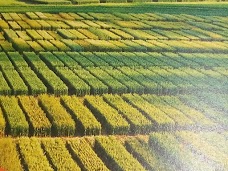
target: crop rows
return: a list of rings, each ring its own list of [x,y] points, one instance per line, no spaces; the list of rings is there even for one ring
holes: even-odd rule
[[[227,170],[227,148],[225,144],[227,144],[227,132],[220,133],[214,132],[202,132],[196,133],[189,131],[178,131],[171,133],[152,133],[148,136],[142,137],[133,137],[127,136],[123,138],[112,136],[96,136],[92,138],[24,138],[18,138],[14,139],[10,138],[2,138],[0,141],[0,147],[0,151],[6,155],[0,155],[0,165],[5,168],[17,170],[22,170],[26,169],[31,170],[43,169],[52,171],[56,169],[67,170],[133,170],[137,167],[137,170],[150,170],[154,169],[171,170],[181,169],[196,170]]]
[[[126,93],[140,93],[165,94],[188,93],[203,90],[222,92],[227,92],[227,54],[216,54],[216,58],[213,53],[169,53],[171,52],[164,53],[148,52],[150,53],[138,52],[131,53],[129,52],[97,52],[93,53],[89,52],[53,52],[40,52],[38,55],[32,52],[24,52],[22,55],[17,52],[7,52],[9,53],[0,52],[0,66],[1,70],[0,75],[1,79],[0,90],[0,94],[5,95],[13,95],[28,94],[33,95],[46,93],[50,93],[58,95],[74,94],[78,96],[93,94],[115,93],[119,94]]]
[[[74,170],[105,170],[122,171],[161,170],[168,171],[181,170],[196,171],[228,170],[227,128],[228,122],[227,116],[228,108],[228,46],[227,17],[218,16],[154,13],[117,13],[90,12],[73,13],[69,12],[48,13],[44,12],[8,13],[0,12],[0,169],[16,171],[29,170]],[[72,0],[80,5],[84,0]]]
[[[127,14],[118,13],[114,14],[106,13],[62,13],[54,14],[37,12],[37,13],[28,12],[24,14],[14,13],[0,13],[0,37],[1,45],[0,51],[32,51],[36,52],[45,51],[103,51],[107,52],[112,51],[151,51],[162,52],[166,51],[171,52],[218,52],[227,53],[227,43],[228,37],[222,33],[227,30],[226,22],[226,18],[221,17],[220,21],[214,20],[203,16],[181,15],[168,15],[148,13],[144,14]]]
[[[153,131],[190,130],[226,130],[228,121],[226,117],[227,105],[227,101],[226,96],[222,96],[209,93],[204,95],[211,98],[204,102],[198,95],[161,96],[145,94],[143,95],[133,94],[114,95],[106,94],[102,96],[85,96],[83,99],[75,96],[63,96],[57,97],[46,95],[39,95],[38,97],[30,96],[1,96],[0,101],[1,106],[0,111],[0,132],[2,136],[6,135],[19,136],[27,135],[42,136],[63,136],[113,134],[147,134]],[[221,111],[220,106],[216,106],[216,102],[211,100],[215,98],[224,102]],[[211,107],[208,103],[212,104]]]

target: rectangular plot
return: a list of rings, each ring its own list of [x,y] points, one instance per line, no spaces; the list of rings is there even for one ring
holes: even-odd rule
[[[30,170],[36,170],[40,169],[49,171],[53,171],[54,170],[50,165],[41,147],[41,145],[38,139],[34,138],[31,138],[25,137],[19,139],[18,145],[20,152],[21,156],[26,163],[27,168]],[[32,158],[31,160],[31,156],[33,156]]]
[[[42,29],[47,30],[51,30],[51,25],[44,20],[35,20],[41,25]]]
[[[97,35],[93,34],[93,33],[86,29],[78,29],[78,31],[87,37],[87,38],[97,40],[99,39]]]
[[[95,66],[109,66],[109,64],[105,62],[105,61],[100,58],[97,57],[97,56],[90,52],[80,52],[80,56],[81,55],[89,60],[95,64]]]
[[[72,71],[67,68],[60,67],[56,67],[56,72],[60,77],[66,84],[69,88],[69,93],[74,94],[76,94],[78,96],[83,96],[87,94],[90,94],[90,86],[89,86],[79,77]]]
[[[11,29],[4,29],[4,34],[7,39],[11,42],[14,38],[18,38],[18,37],[15,31]]]
[[[50,52],[40,52],[39,57],[40,55],[40,57],[48,66],[53,67],[64,67],[64,64],[54,55]]]
[[[64,29],[59,29],[58,28],[57,33],[63,37],[63,38],[68,39],[77,39],[77,36],[72,33],[68,30]]]
[[[21,30],[20,24],[19,26],[16,21],[9,21],[8,23],[10,27],[14,30]]]
[[[67,45],[72,51],[83,51],[84,49],[82,46],[75,42],[71,40],[67,39],[61,39],[61,41]]]
[[[143,94],[143,97],[149,101],[149,102],[157,107],[161,110],[163,111],[171,118],[176,122],[177,126],[184,127],[190,127],[195,124],[195,123],[181,112],[178,110],[164,103],[164,101],[158,97],[153,95],[146,95],[144,96]]]
[[[83,22],[81,21],[73,21],[67,20],[64,22],[70,26],[70,27],[75,29],[80,28],[88,29],[90,26],[89,26]]]
[[[35,20],[25,20],[26,23],[33,29],[42,29],[42,26]]]
[[[13,21],[13,19],[10,15],[9,13],[1,13],[1,14],[4,19],[4,20],[9,21]]]
[[[107,94],[103,96],[104,100],[111,106],[120,112],[127,120],[130,123],[131,131],[136,134],[145,133],[147,133],[151,131],[153,125],[150,120],[149,120],[139,111],[135,108],[133,107],[122,99],[121,96],[115,95],[111,95]]]
[[[61,139],[55,138],[57,139],[48,138],[46,139],[42,139],[42,141],[41,142],[44,150],[48,155],[50,158],[51,162],[56,170],[71,170],[78,171],[82,170],[80,168],[73,159],[71,155],[67,149],[64,141]]]
[[[172,119],[156,106],[148,102],[138,95],[125,94],[121,97],[123,97],[123,99],[129,103],[134,107],[135,107],[141,112],[148,118],[150,119],[155,126],[154,125],[155,130],[167,130],[171,129],[171,130],[175,127],[175,123],[173,119]]]
[[[67,52],[67,56],[68,54],[73,59],[79,64],[83,67],[91,67],[95,66],[95,64],[89,60],[88,59],[77,52]]]
[[[108,86],[107,86],[103,83],[97,78],[92,75],[91,73],[86,70],[83,69],[79,70],[73,69],[75,70],[73,70],[75,74],[76,74],[87,83],[90,86],[91,92],[89,93],[94,94],[101,94],[108,93]]]
[[[1,106],[3,110],[7,123],[6,132],[8,135],[15,136],[28,136],[29,132],[29,125],[26,120],[26,118],[23,112],[18,104],[18,101],[16,97],[12,97],[2,96],[0,99]]]
[[[12,45],[16,50],[21,51],[30,51],[30,47],[26,42],[24,39],[20,38],[14,38],[12,41]]]
[[[16,70],[10,70],[4,69],[3,72],[3,74],[9,85],[13,91],[14,96],[15,95],[24,94],[28,94],[28,88],[25,84],[20,76]]]
[[[43,30],[37,30],[37,32],[41,37],[42,35],[43,39],[48,40],[53,40],[54,39],[47,31]]]
[[[71,49],[62,42],[59,40],[50,40],[50,44],[51,43],[56,47],[57,47],[59,51],[70,51]]]
[[[126,55],[125,53],[117,52],[107,52],[107,54],[111,56],[111,57],[116,59],[116,60],[121,62],[124,63],[124,66],[130,66],[128,67],[134,66],[138,66],[139,64],[135,61],[130,58],[131,57],[127,57],[124,55]]]
[[[31,128],[30,129],[30,134],[36,136],[50,136],[51,134],[51,124],[43,110],[40,107],[36,98],[32,96],[18,96],[20,106],[21,106],[23,110],[26,114],[28,116]]]
[[[143,171],[145,170],[139,162],[134,158],[133,157],[115,137],[96,137],[95,146],[95,150],[100,153],[98,153],[99,155],[110,169],[119,170],[121,171],[126,170],[132,170]]]
[[[26,60],[33,69],[37,75],[43,82],[48,89],[48,93],[49,92],[53,93],[57,95],[64,94],[68,94],[68,89],[67,87],[62,81],[59,77],[57,77],[55,73],[47,67],[43,61],[39,58],[39,56],[32,52],[33,53],[29,52],[28,53],[24,53],[24,56]]]
[[[13,65],[17,68],[21,68],[26,67],[24,68],[28,67],[28,64],[27,63],[21,55],[17,52],[9,52],[7,53],[10,60],[12,61]]]
[[[120,71],[128,76],[132,79],[136,81],[145,88],[144,91],[144,93],[158,93],[159,88],[159,84],[148,78],[147,78],[140,73],[138,72],[133,69],[126,67],[123,67],[119,68]]]
[[[31,37],[24,31],[16,31],[17,35],[21,38],[26,41],[30,41],[31,39]]]
[[[39,44],[35,41],[26,41],[26,42],[34,52],[46,51],[40,46],[42,45]]]
[[[3,20],[0,20],[0,26],[1,30],[5,29],[9,29],[9,26],[7,22]]]
[[[14,67],[8,56],[7,57],[6,53],[2,52],[0,52],[0,67],[3,69],[14,69]]]
[[[38,40],[37,42],[47,51],[58,51],[57,47],[54,46],[50,41],[46,40]]]
[[[0,81],[1,79],[0,86],[0,94],[3,95],[11,95],[12,93],[12,91],[4,77],[1,71],[0,73]]]
[[[112,76],[112,77],[116,79],[128,88],[127,92],[130,93],[137,93],[142,94],[144,91],[144,87],[137,82],[126,75],[124,74],[120,71],[116,69],[108,69],[108,68],[103,71],[105,71]]]
[[[75,123],[71,116],[62,105],[61,106],[60,100],[58,97],[50,96],[46,94],[44,95],[40,95],[38,98],[39,101],[42,108],[45,112],[52,125],[52,135],[57,136],[71,136],[75,135]]]
[[[89,73],[91,73],[105,84],[109,87],[109,93],[116,93],[120,94],[128,92],[127,91],[127,87],[114,78],[104,71],[102,70],[104,69],[96,68],[90,68],[87,70],[91,72]]]
[[[81,67],[77,62],[64,52],[53,52],[53,53],[58,59],[62,61],[62,63],[69,68],[71,68],[80,69]]]
[[[35,30],[26,30],[27,34],[34,40],[41,40],[44,38]]]
[[[29,94],[34,95],[47,93],[47,89],[45,85],[43,83],[34,72],[34,71],[29,68],[30,67],[27,67],[23,68],[19,68],[18,71],[20,74],[26,85],[28,86]]]
[[[39,18],[35,13],[31,12],[26,12],[26,14],[30,19],[34,19],[35,20],[39,19]]]
[[[86,96],[85,101],[86,104],[89,109],[90,109],[101,124],[104,125],[105,131],[110,134],[124,134],[129,132],[130,126],[126,120],[119,114],[117,110],[114,109],[105,102],[102,98],[103,97],[95,96]]]
[[[20,20],[18,21],[17,22],[19,26],[20,26],[22,30],[31,29],[31,26],[26,23],[25,21]]]
[[[82,164],[83,169],[88,170],[96,170],[109,171],[109,170],[103,162],[97,155],[93,150],[89,144],[85,139],[73,139],[75,140],[70,140],[66,143],[68,143],[73,154]],[[89,158],[86,156],[90,156]]]
[[[97,135],[101,134],[101,125],[97,120],[91,111],[84,105],[82,100],[75,96],[62,96],[61,98],[61,102],[67,110],[68,109],[71,113],[73,118],[77,121],[78,125],[78,134],[81,135]]]
[[[17,149],[15,140],[12,138],[1,138],[0,141],[0,153],[5,155],[1,155],[0,158],[0,164],[2,168],[7,168],[9,170],[19,171],[23,171],[24,170],[21,164],[20,158]]]

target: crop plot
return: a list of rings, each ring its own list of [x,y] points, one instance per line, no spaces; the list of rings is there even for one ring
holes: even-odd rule
[[[188,14],[143,13],[99,12],[67,12],[49,13],[45,12],[7,13],[1,12],[0,18],[0,167],[10,171],[23,170],[106,170],[121,171],[162,170],[166,171],[183,170],[195,171],[216,170],[228,170],[228,155],[227,142],[228,120],[227,116],[228,108],[228,21],[227,16],[212,16]],[[79,4],[84,3],[77,0],[72,2]]]

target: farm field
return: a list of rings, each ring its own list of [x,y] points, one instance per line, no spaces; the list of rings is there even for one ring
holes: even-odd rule
[[[228,18],[222,9],[221,12],[213,15],[198,15],[181,12],[176,13],[154,12],[125,12],[121,11],[113,12],[44,12],[0,12],[0,167],[8,171],[27,170],[31,171],[46,170],[70,171],[83,170],[111,170],[115,171],[168,170],[172,171],[177,170],[228,170],[227,132],[228,126]]]

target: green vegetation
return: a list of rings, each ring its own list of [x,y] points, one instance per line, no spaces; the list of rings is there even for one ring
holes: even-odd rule
[[[97,137],[96,140],[95,145],[95,149],[102,159],[103,159],[110,169],[119,170],[130,170],[134,169],[142,171],[145,170],[137,160],[133,158],[133,156],[129,153],[127,151],[117,140],[115,137],[110,137],[112,136],[108,137]],[[125,161],[127,160],[128,162]]]
[[[196,171],[228,170],[227,126],[228,98],[227,94],[228,90],[228,36],[227,2],[184,2],[173,0],[158,0],[158,2],[145,0],[45,0],[18,1],[0,1],[0,161],[0,170],[89,170],[111,170],[115,171],[136,170],[162,170],[166,171],[181,170]]]

